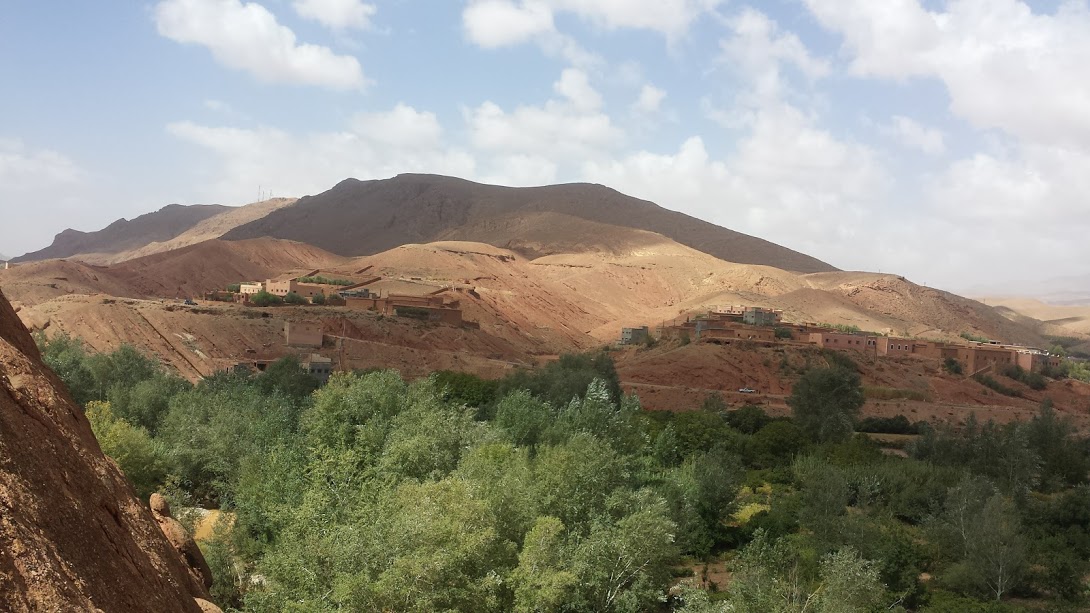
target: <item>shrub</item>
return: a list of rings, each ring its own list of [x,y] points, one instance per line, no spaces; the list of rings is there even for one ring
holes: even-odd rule
[[[426,309],[416,307],[400,306],[396,308],[395,312],[397,316],[421,320],[426,320],[429,318],[430,312]]]
[[[894,388],[875,386],[864,386],[864,394],[866,398],[880,400],[894,400],[901,399],[921,401],[926,402],[931,400],[931,395],[925,391],[919,390]]]
[[[774,331],[775,338],[780,339],[793,339],[793,334],[789,328],[781,327],[777,327]]]
[[[910,423],[908,419],[903,415],[898,415],[892,418],[874,417],[867,417],[860,421],[856,428],[857,432],[872,433],[916,435],[921,433],[923,422]]]
[[[953,357],[947,357],[944,361],[942,367],[947,373],[957,375],[963,374],[963,368],[961,363]]]
[[[1000,374],[1017,381],[1020,381],[1034,390],[1044,390],[1047,386],[1047,381],[1041,373],[1029,372],[1017,365],[1007,365],[1001,370]]]
[[[297,281],[301,283],[307,283],[327,285],[347,286],[355,284],[354,282],[346,279],[329,278],[321,276],[309,276],[298,278]]]
[[[990,339],[982,336],[976,335],[968,332],[964,332],[960,334],[961,338],[971,341],[976,342],[985,343],[989,343]]]
[[[1000,394],[1012,397],[1021,397],[1021,392],[1016,389],[1010,388],[1002,384],[989,375],[978,374],[973,377],[974,380],[988,388]]]
[[[324,294],[319,294],[311,297],[311,303],[317,305],[324,305],[327,303],[326,298]]]
[[[285,301],[278,296],[265,291],[261,291],[250,297],[250,302],[254,305],[260,307],[265,307],[278,305],[283,303]]]
[[[290,292],[283,299],[284,304],[299,305],[307,304],[307,300],[301,295],[294,292]]]
[[[234,293],[239,293],[241,289],[241,283],[233,283],[235,284],[230,284],[226,286],[226,291]]]

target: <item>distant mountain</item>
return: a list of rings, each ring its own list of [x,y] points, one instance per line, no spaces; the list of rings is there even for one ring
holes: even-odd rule
[[[991,286],[983,285],[971,288],[967,293],[974,296],[1031,298],[1050,305],[1071,306],[1090,306],[1090,274],[1007,283]]]
[[[356,256],[379,253],[402,245],[446,240],[475,241],[510,249],[531,258],[578,249],[613,251],[627,247],[636,248],[646,235],[631,230],[650,231],[729,262],[766,265],[798,272],[826,272],[838,270],[827,263],[770,242],[724,228],[594,184],[571,184],[525,188],[514,188],[480,184],[452,177],[406,174],[391,179],[364,181],[348,179],[319,195],[305,197],[262,218],[240,226],[222,236],[227,240],[273,237],[304,242],[341,255]]]
[[[8,258],[6,255],[0,254],[0,261],[7,261],[11,258]]]
[[[231,209],[220,205],[197,205],[187,206],[171,204],[155,212],[142,215],[131,220],[121,219],[98,231],[89,232],[67,229],[56,235],[52,244],[44,249],[26,254],[12,260],[18,262],[71,257],[78,254],[111,254],[143,246],[153,242],[169,241],[201,222]]]

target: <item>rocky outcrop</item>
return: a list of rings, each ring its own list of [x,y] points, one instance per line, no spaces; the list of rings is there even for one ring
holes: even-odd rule
[[[172,516],[168,502],[162,495],[155,493],[150,496],[150,508],[155,519],[164,535],[177,552],[183,557],[194,579],[209,589],[212,585],[212,573],[202,553],[192,536],[188,533],[180,522]]]
[[[36,346],[5,297],[0,292],[0,604],[2,610],[16,612],[44,611],[169,612],[201,612],[196,598],[209,599],[205,583],[193,577],[183,559],[163,535],[149,509],[142,505],[116,465],[103,455],[87,421],[58,378],[42,362]]]

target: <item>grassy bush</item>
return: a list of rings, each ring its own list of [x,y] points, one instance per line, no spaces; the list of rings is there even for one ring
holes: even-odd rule
[[[1019,390],[1007,387],[989,375],[979,374],[973,377],[974,380],[988,388],[1000,394],[1012,397],[1021,397],[1022,395]]]
[[[915,435],[921,434],[923,428],[924,422],[911,422],[903,415],[898,415],[892,418],[874,417],[868,417],[860,421],[856,427],[856,432],[890,434]]]
[[[298,282],[303,283],[308,283],[328,285],[348,286],[354,284],[354,282],[346,279],[327,278],[322,276],[309,276],[297,279]]]
[[[959,375],[963,374],[963,366],[959,361],[952,357],[947,357],[944,361],[942,365],[943,370],[950,374]]]
[[[300,305],[307,304],[307,299],[301,295],[295,292],[291,292],[286,295],[283,299],[284,304]]]
[[[990,339],[982,336],[976,335],[968,332],[964,332],[960,334],[961,338],[971,341],[976,342],[985,343],[989,343]]]
[[[1047,386],[1047,380],[1042,374],[1028,371],[1017,365],[1006,365],[1000,372],[1000,374],[1009,378],[1023,383],[1034,390],[1044,390]]]
[[[395,312],[398,316],[403,317],[421,320],[427,320],[431,313],[426,309],[414,307],[401,306],[403,307],[397,307]]]
[[[262,291],[255,294],[250,298],[250,302],[256,306],[263,307],[273,306],[282,304],[285,301],[280,297],[265,291]]]
[[[793,337],[792,331],[788,328],[782,327],[778,327],[774,329],[775,338],[780,339],[792,339]]]
[[[864,386],[864,394],[867,399],[882,400],[896,400],[901,399],[927,402],[931,400],[931,395],[925,391],[919,390],[894,388],[877,386]]]
[[[235,284],[230,284],[226,286],[226,291],[234,293],[239,293],[241,289],[241,283],[233,283]]]

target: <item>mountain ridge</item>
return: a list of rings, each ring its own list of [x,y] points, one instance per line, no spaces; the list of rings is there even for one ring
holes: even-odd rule
[[[478,230],[488,220],[543,214],[556,214],[615,227],[654,232],[725,261],[772,266],[798,272],[829,272],[838,270],[825,262],[774,243],[715,225],[598,184],[575,183],[534,187],[503,187],[438,175],[402,174],[390,179],[368,180],[346,179],[323,193],[301,198],[294,204],[223,234],[225,241],[269,236],[308,243],[339,255],[358,256],[380,253],[403,244],[432,242],[453,239],[486,243],[536,257],[558,251],[520,250],[520,234],[501,236]]]
[[[130,220],[123,218],[116,220],[101,230],[85,232],[68,228],[57,234],[50,245],[40,250],[27,253],[11,260],[16,263],[40,260],[71,257],[82,253],[115,252],[159,241],[166,241],[176,237],[200,222],[231,209],[222,205],[191,205],[169,204],[161,209],[138,216]]]

